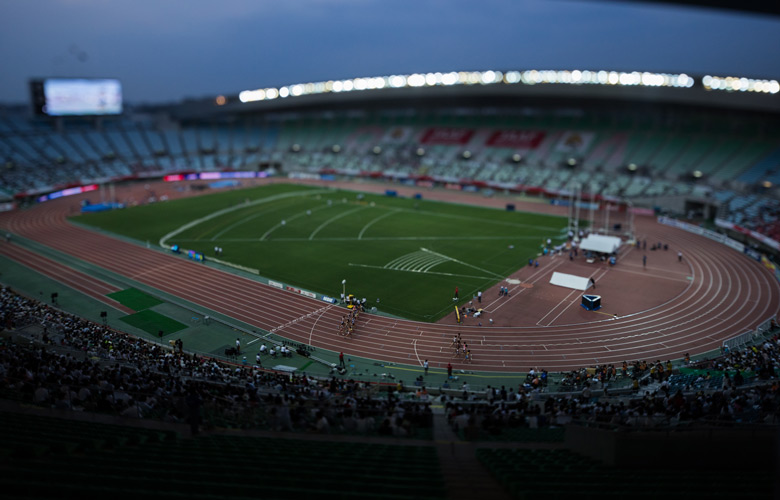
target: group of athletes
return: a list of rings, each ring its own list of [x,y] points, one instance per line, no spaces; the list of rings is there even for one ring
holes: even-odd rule
[[[467,342],[461,338],[461,334],[459,332],[453,339],[451,346],[455,348],[455,352],[452,358],[460,358],[462,355],[465,362],[471,363],[473,359],[470,349]]]
[[[360,312],[361,307],[356,306],[349,310],[349,314],[343,315],[341,322],[338,329],[338,335],[348,336],[351,338],[356,327],[356,323]]]

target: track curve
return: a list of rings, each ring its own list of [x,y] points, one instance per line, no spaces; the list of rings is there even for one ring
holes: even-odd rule
[[[0,226],[9,231],[186,300],[295,341],[378,360],[419,366],[427,358],[432,367],[444,367],[451,361],[454,367],[480,371],[523,372],[533,367],[556,371],[641,359],[666,360],[719,348],[724,340],[752,329],[780,312],[780,285],[765,267],[731,249],[703,237],[661,225],[650,219],[637,221],[637,230],[653,241],[664,241],[687,250],[685,260],[692,279],[676,297],[671,297],[665,303],[618,318],[550,326],[528,325],[486,327],[423,323],[364,314],[354,339],[335,334],[344,308],[277,289],[237,275],[129,243],[73,225],[66,218],[78,204],[79,198],[55,200],[16,212],[0,214]],[[471,364],[451,357],[450,341],[458,330],[469,343],[474,359]]]

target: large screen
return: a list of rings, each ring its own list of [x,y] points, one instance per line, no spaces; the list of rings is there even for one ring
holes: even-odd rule
[[[122,113],[122,94],[120,81],[113,79],[91,79],[51,78],[53,79],[35,80],[31,82],[31,88],[33,107],[36,113],[51,116],[80,116],[103,115],[117,115]]]

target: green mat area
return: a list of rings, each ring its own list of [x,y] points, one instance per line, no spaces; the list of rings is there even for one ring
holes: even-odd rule
[[[163,303],[161,301],[134,288],[130,288],[124,290],[107,295],[107,296],[136,311],[141,311]]]
[[[159,331],[163,331],[164,336],[187,328],[188,326],[151,310],[145,310],[138,313],[118,318],[122,321],[157,336]]]

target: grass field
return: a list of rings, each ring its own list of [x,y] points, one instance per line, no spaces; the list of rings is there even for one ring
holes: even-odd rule
[[[391,314],[424,321],[435,321],[452,310],[454,288],[459,286],[461,302],[500,281],[535,257],[545,238],[558,239],[564,237],[566,220],[558,217],[430,201],[286,184],[278,184],[243,190],[236,190],[118,210],[77,216],[76,221],[143,241],[172,243],[204,253],[207,259],[215,256],[215,245],[224,249],[220,259],[257,270],[262,276],[334,297],[341,295],[344,279],[347,294],[367,299],[368,304]]]

